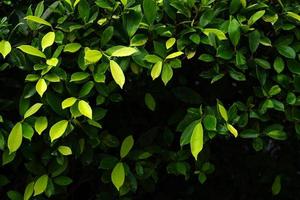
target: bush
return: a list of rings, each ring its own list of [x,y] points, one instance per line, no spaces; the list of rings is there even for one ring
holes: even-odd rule
[[[1,16],[0,29],[0,48],[1,114],[0,145],[2,160],[0,175],[0,196],[14,200],[23,199],[239,199],[270,199],[277,195],[282,199],[298,199],[300,186],[299,175],[300,97],[300,27],[300,5],[297,1],[209,0],[101,0],[13,1],[5,0],[0,3]]]

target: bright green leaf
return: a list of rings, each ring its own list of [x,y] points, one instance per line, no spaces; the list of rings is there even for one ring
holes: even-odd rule
[[[252,25],[258,20],[262,17],[263,17],[264,13],[265,15],[265,10],[260,10],[262,11],[258,11],[252,15],[248,21],[248,25],[251,26]]]
[[[62,146],[64,145],[58,147],[58,151],[63,155],[65,156],[73,154],[72,153],[72,151],[70,147],[66,146]]]
[[[27,54],[43,58],[46,58],[45,54],[36,48],[32,46],[28,45],[22,45],[18,47],[16,47],[25,53],[27,53]]]
[[[12,129],[8,137],[8,139],[7,143],[10,154],[18,150],[19,146],[20,147],[22,143],[23,132],[22,134],[22,126],[21,122],[18,122]]]
[[[81,114],[89,118],[90,119],[92,119],[92,110],[90,106],[86,101],[82,100],[80,100],[78,104],[78,109]]]
[[[157,61],[159,62],[155,63],[153,67],[152,66],[151,75],[152,79],[154,80],[161,74],[162,66],[162,61]]]
[[[77,43],[68,43],[70,44],[66,44],[63,51],[65,52],[74,53],[78,51],[81,47],[81,44]]]
[[[123,86],[125,82],[125,77],[123,72],[121,68],[114,60],[110,60],[110,69],[112,76],[115,81],[120,87],[121,88],[123,88]]]
[[[50,23],[43,19],[39,17],[30,15],[31,16],[26,16],[24,19],[35,22],[41,24],[51,27],[52,27]]]
[[[46,189],[48,184],[48,175],[45,174],[38,178],[34,185],[34,196],[36,196],[43,193]]]
[[[26,187],[24,192],[24,196],[23,200],[29,200],[32,195],[33,195],[34,189],[34,182],[30,182]]]
[[[168,50],[170,48],[175,44],[176,40],[175,38],[170,38],[166,41],[165,45]]]
[[[203,30],[203,33],[208,36],[210,35],[208,34],[215,34],[219,40],[226,40],[227,38],[225,34],[220,30],[212,28],[207,28]]]
[[[2,40],[0,43],[0,52],[2,55],[4,59],[5,59],[5,58],[11,51],[11,45],[8,41]]]
[[[122,48],[118,48],[116,51],[112,52],[111,56],[120,57],[124,57],[129,56],[137,52],[138,51],[134,48],[130,47],[120,47]]]
[[[35,87],[37,92],[40,96],[41,97],[42,97],[44,93],[47,89],[47,85],[45,80],[42,78],[40,79],[39,80],[36,85],[36,87]]]
[[[111,174],[111,178],[112,182],[118,191],[119,191],[121,187],[124,183],[125,179],[125,170],[122,162],[118,162],[120,163],[117,163],[113,169],[112,173]]]
[[[55,33],[53,32],[48,32],[42,39],[41,44],[42,48],[42,52],[43,51],[48,47],[52,46],[55,40]]]
[[[203,128],[201,122],[197,123],[194,128],[191,136],[190,143],[191,152],[195,159],[196,160],[197,160],[198,155],[201,151],[203,148]]]
[[[183,52],[179,51],[177,52],[175,52],[170,54],[166,57],[166,61],[168,59],[172,59],[180,56],[184,54]]]
[[[233,134],[235,138],[238,136],[238,131],[230,124],[228,123],[226,124],[227,128],[231,134]]]
[[[41,103],[37,103],[35,104],[28,109],[25,113],[24,115],[24,119],[25,119],[36,113],[41,107],[43,104]]]
[[[102,53],[100,51],[96,50],[92,50],[88,48],[85,48],[85,53],[84,58],[87,63],[87,64],[91,64],[96,63],[102,58]]]
[[[217,104],[218,110],[222,118],[227,122],[228,120],[228,116],[227,112],[225,108],[219,100],[217,100]]]
[[[52,142],[56,139],[60,138],[65,132],[67,128],[68,124],[68,121],[66,120],[62,120],[58,122],[53,125],[50,129],[49,136],[50,134],[51,142]]]
[[[36,132],[40,135],[41,135],[43,131],[47,128],[48,124],[48,121],[46,117],[42,116],[40,117],[39,117],[36,119],[34,127],[35,127]]]
[[[63,109],[73,106],[77,100],[78,99],[74,97],[70,97],[66,99],[62,102],[61,106],[62,108]]]

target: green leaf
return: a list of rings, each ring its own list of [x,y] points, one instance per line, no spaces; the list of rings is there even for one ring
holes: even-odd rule
[[[76,72],[72,74],[71,77],[70,82],[77,82],[87,79],[90,75],[89,73],[85,72]]]
[[[163,67],[162,73],[161,77],[164,84],[164,85],[168,85],[166,84],[172,79],[173,75],[173,71],[170,65],[165,64]]]
[[[121,68],[114,60],[110,60],[110,69],[112,76],[115,81],[120,87],[121,88],[123,88],[123,86],[125,82],[125,77],[123,72]]]
[[[165,45],[167,49],[169,49],[175,44],[176,40],[175,38],[170,38],[166,41]]]
[[[107,44],[111,39],[113,37],[114,27],[112,26],[110,26],[106,28],[103,32],[101,36],[101,46],[103,46]]]
[[[123,57],[130,56],[138,51],[134,48],[130,47],[122,47],[120,48],[119,48],[116,50],[112,52],[111,56],[118,57]]]
[[[70,185],[73,181],[72,179],[66,176],[58,176],[60,177],[56,177],[53,179],[54,183],[60,186],[65,186]]]
[[[58,122],[53,125],[50,129],[49,136],[50,134],[51,142],[52,142],[56,139],[60,138],[65,132],[67,128],[68,124],[68,121],[66,120],[62,120]]]
[[[23,137],[29,140],[30,142],[33,136],[34,132],[34,131],[31,125],[25,122],[23,122],[22,125],[22,133]]]
[[[248,21],[248,25],[251,26],[252,25],[262,17],[264,16],[265,12],[265,10],[260,10],[262,11],[258,11],[252,15]]]
[[[78,109],[81,114],[89,118],[90,119],[92,119],[92,110],[90,106],[86,101],[82,100],[80,100],[78,104]]]
[[[143,8],[144,14],[148,23],[150,24],[154,24],[152,23],[154,22],[157,15],[156,2],[155,0],[144,0],[143,3]]]
[[[134,38],[131,38],[130,42],[130,46],[142,46],[146,44],[148,40],[148,37],[144,34],[137,34],[132,37]]]
[[[127,0],[120,0],[123,5],[126,6],[127,2]]]
[[[238,45],[240,38],[240,26],[239,22],[235,19],[233,18],[230,22],[228,27],[228,31],[229,37],[233,45],[236,46]]]
[[[66,99],[62,102],[61,106],[62,108],[63,109],[73,106],[77,100],[78,99],[74,97],[70,97]]]
[[[42,77],[37,83],[35,88],[36,88],[37,93],[40,95],[41,98],[47,89],[47,85],[46,82]]]
[[[195,159],[196,161],[198,156],[198,155],[201,151],[203,148],[203,128],[201,122],[200,122],[196,124],[194,128],[191,136],[190,143],[191,152]]]
[[[287,58],[294,59],[296,58],[296,53],[294,49],[293,48],[286,45],[281,45],[276,47],[278,52],[283,56]]]
[[[160,61],[164,61],[159,57],[160,56],[154,55],[148,54],[150,55],[146,55],[144,58],[144,60],[150,63],[154,63],[154,64]]]
[[[219,100],[217,100],[217,105],[218,111],[223,119],[227,122],[228,120],[228,116],[227,112],[225,108]]]
[[[212,131],[216,131],[217,120],[215,116],[210,114],[205,116],[203,121],[204,127],[208,130]]]
[[[152,111],[154,111],[156,106],[156,103],[154,98],[150,93],[146,93],[145,95],[145,99],[144,97],[145,104],[148,108],[149,109]]]
[[[47,128],[48,124],[48,121],[46,117],[42,116],[40,117],[39,117],[36,119],[34,127],[35,127],[36,132],[40,135],[41,135],[43,131]]]
[[[4,59],[5,59],[5,58],[11,51],[11,45],[8,41],[2,40],[0,43],[0,52],[2,55]]]
[[[180,56],[184,54],[183,52],[179,51],[177,52],[175,52],[170,54],[166,57],[166,61],[168,59],[172,59]]]
[[[284,69],[285,65],[284,60],[280,57],[279,56],[275,58],[273,66],[275,70],[278,74],[282,72]]]
[[[45,54],[36,48],[32,46],[28,45],[22,45],[18,47],[16,47],[25,53],[27,53],[27,54],[43,58],[46,58]]]
[[[10,154],[17,151],[20,146],[21,146],[22,142],[23,133],[22,132],[22,126],[21,122],[18,122],[12,129],[8,137],[7,144],[9,151]]]
[[[292,18],[298,21],[299,23],[300,21],[300,15],[297,14],[293,12],[287,12],[287,14],[286,12],[287,16]]]
[[[254,31],[253,31],[249,34],[248,39],[249,37],[249,46],[250,50],[252,53],[256,52],[256,51],[259,46],[260,42],[260,33],[256,30]]]
[[[92,50],[88,48],[85,48],[85,53],[84,58],[87,63],[87,64],[91,64],[96,63],[102,58],[102,53],[100,51],[96,50]]]
[[[151,76],[153,80],[154,80],[160,76],[162,68],[162,61],[157,61],[159,62],[155,63],[151,70]]]
[[[227,128],[231,134],[233,134],[235,138],[238,136],[238,131],[230,124],[228,123],[226,124]]]
[[[24,192],[24,196],[23,200],[29,200],[32,195],[33,195],[34,189],[34,182],[30,182],[26,187]]]
[[[271,64],[266,60],[264,59],[256,58],[254,59],[256,63],[256,64],[265,69],[270,69],[271,68]]]
[[[111,174],[111,180],[114,185],[118,191],[119,191],[121,187],[124,183],[125,179],[125,170],[122,162],[120,162],[116,164]]]
[[[123,140],[120,150],[120,155],[121,159],[127,156],[128,154],[132,148],[134,144],[134,140],[131,134],[130,136],[128,136]]]
[[[37,103],[35,104],[28,109],[25,113],[24,115],[24,119],[25,119],[36,113],[41,107],[43,104],[41,103]]]
[[[30,15],[28,17],[27,15],[24,19],[35,22],[41,24],[51,27],[53,26],[50,24],[50,23],[43,19],[39,17]]]
[[[267,136],[268,136],[273,139],[278,140],[285,140],[287,139],[287,135],[284,131],[280,130],[273,130],[268,132],[267,131]]]
[[[73,154],[72,153],[72,151],[70,147],[66,146],[62,146],[64,145],[58,147],[58,151],[63,155],[65,156]]]
[[[216,35],[219,40],[226,40],[227,38],[225,34],[221,30],[212,28],[207,28],[203,30],[203,33],[208,36],[210,35],[208,34],[212,34]]]
[[[43,51],[48,47],[52,46],[55,40],[55,33],[53,32],[48,32],[42,39],[41,44],[42,48],[42,52]]]
[[[202,54],[197,58],[200,60],[204,62],[213,62],[214,61],[214,57],[212,55],[208,54]]]
[[[34,196],[36,196],[43,193],[46,189],[48,184],[48,175],[45,174],[45,175],[40,176],[37,180],[34,185]]]
[[[142,19],[142,14],[141,7],[142,6],[138,5],[134,7],[131,7],[129,11],[129,12],[123,15],[122,18],[123,24],[127,33],[130,39],[134,34],[135,34],[138,29],[140,25],[140,23]]]
[[[272,86],[268,92],[268,93],[270,96],[274,96],[280,93],[281,91],[281,89],[279,85],[276,85]]]
[[[281,190],[281,176],[279,175],[277,175],[274,180],[272,186],[272,193],[274,196],[279,194]]]
[[[81,47],[81,44],[77,43],[68,43],[70,44],[66,44],[63,51],[65,52],[74,53],[78,51]]]

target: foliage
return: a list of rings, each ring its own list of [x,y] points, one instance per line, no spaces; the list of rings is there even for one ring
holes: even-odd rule
[[[227,181],[236,182],[230,192],[223,196],[221,190],[219,198],[228,199],[268,198],[278,195],[285,199],[298,199],[300,186],[299,173],[300,101],[299,95],[300,89],[300,5],[297,1],[211,0],[80,0],[10,1],[0,1],[0,78],[2,92],[0,96],[0,152],[2,156],[2,164],[0,174],[0,195],[13,200],[24,199],[117,199],[146,198],[149,194],[154,196],[165,183],[169,188],[168,193],[181,196],[169,177],[183,177],[180,182],[189,186],[183,189],[183,198],[192,199],[198,196],[206,197],[211,189],[201,189],[212,180],[224,179],[222,189]],[[258,184],[257,188],[249,193],[245,192],[251,184]],[[158,193],[157,197],[172,198]],[[244,186],[244,180],[249,180],[248,185]],[[238,192],[234,193],[236,188],[242,188]]]

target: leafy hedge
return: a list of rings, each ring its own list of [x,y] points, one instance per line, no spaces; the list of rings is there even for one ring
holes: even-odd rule
[[[289,0],[230,0],[79,0],[11,1],[0,1],[0,55],[1,106],[0,145],[2,160],[0,175],[0,196],[14,200],[23,199],[141,199],[145,198],[184,199],[193,199],[197,196],[215,199],[264,199],[280,194],[282,199],[298,199],[300,184],[299,178],[300,94],[300,2]]]

